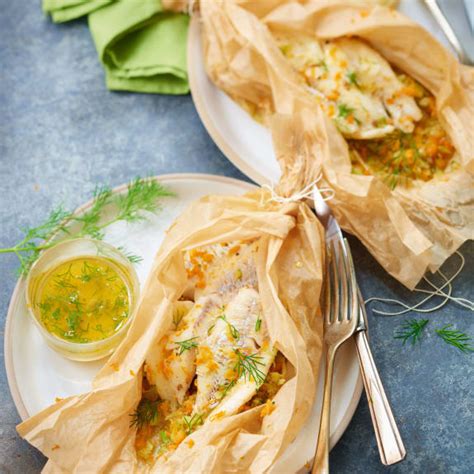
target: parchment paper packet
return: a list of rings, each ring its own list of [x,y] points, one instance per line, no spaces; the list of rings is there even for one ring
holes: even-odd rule
[[[302,1],[266,0],[257,3],[249,0],[200,2],[204,56],[207,73],[214,83],[261,121],[271,128],[275,151],[283,172],[278,191],[282,194],[290,195],[302,189],[322,174],[321,186],[333,188],[335,196],[329,203],[342,227],[358,237],[389,273],[410,288],[414,288],[427,269],[434,271],[465,241],[474,237],[474,68],[462,65],[422,27],[392,9],[353,1],[327,0]],[[440,121],[456,148],[460,169],[427,182],[415,182],[411,188],[397,186],[393,191],[377,177],[353,175],[346,141],[331,120],[327,118],[299,77],[277,46],[273,34],[310,34],[321,40],[355,35],[367,42],[391,63],[418,81],[434,95]]]
[[[172,324],[172,306],[180,297],[188,284],[183,254],[187,250],[215,243],[258,238],[258,250],[256,259],[258,283],[264,318],[271,341],[293,367],[293,375],[279,390],[275,398],[276,409],[262,419],[259,407],[204,425],[189,436],[195,444],[182,442],[168,458],[161,457],[149,471],[162,473],[189,472],[265,472],[296,435],[310,413],[315,393],[322,345],[322,323],[318,304],[322,278],[324,238],[322,228],[308,206],[301,202],[282,205],[269,201],[269,193],[261,189],[242,197],[209,196],[194,203],[171,226],[157,255],[144,289],[137,313],[126,338],[94,380],[92,392],[59,401],[18,426],[18,433],[50,458],[44,472],[139,472],[134,445],[135,429],[130,426],[131,416],[141,397],[142,366],[149,347],[166,333]]]

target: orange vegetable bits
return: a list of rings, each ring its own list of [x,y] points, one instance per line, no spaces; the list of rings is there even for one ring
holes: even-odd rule
[[[437,117],[435,99],[430,93],[414,80],[404,75],[399,75],[400,80],[404,83],[404,87],[400,92],[414,97],[423,113],[422,119],[416,123],[413,132],[408,134],[398,131],[384,138],[375,140],[348,140],[354,173],[368,175],[372,174],[379,176],[392,188],[401,183],[408,186],[415,180],[428,181],[432,179],[439,173],[447,170],[455,153],[455,149],[450,139],[442,127]]]

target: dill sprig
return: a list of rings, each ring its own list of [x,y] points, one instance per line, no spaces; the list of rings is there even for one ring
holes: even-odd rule
[[[118,195],[115,201],[118,210],[116,220],[123,220],[129,222],[134,222],[146,219],[142,214],[142,211],[156,212],[157,208],[157,199],[164,197],[171,197],[175,194],[158,182],[154,180],[146,180],[138,178],[129,184],[127,193],[122,195]]]
[[[224,385],[223,385],[222,389],[223,389],[220,400],[222,400],[227,394],[236,384],[238,379],[233,379],[235,380],[230,381]]]
[[[25,235],[23,239],[14,246],[10,248],[0,249],[0,253],[14,253],[18,258],[20,262],[19,274],[25,274],[37,258],[41,250],[46,247],[39,245],[39,242],[46,240],[52,235],[61,232],[67,232],[64,226],[66,221],[71,218],[71,213],[65,210],[61,206],[51,212],[46,220],[40,225],[28,229],[24,229]]]
[[[223,320],[227,325],[230,331],[231,335],[233,339],[237,340],[240,338],[240,334],[237,328],[227,320],[225,314],[222,314],[217,318]]]
[[[264,363],[261,361],[262,357],[255,354],[247,355],[242,353],[239,349],[235,349],[234,351],[238,358],[237,362],[234,369],[237,373],[237,378],[243,377],[244,380],[255,381],[258,386],[259,386],[265,381],[266,375],[258,366],[264,366]]]
[[[97,187],[94,193],[94,202],[91,208],[81,216],[74,217],[74,220],[81,223],[82,227],[75,236],[88,236],[100,240],[104,237],[103,229],[119,221],[136,222],[145,219],[141,211],[156,212],[161,209],[159,199],[165,197],[173,196],[174,194],[164,186],[155,180],[137,178],[130,183],[125,194],[114,195],[109,187]],[[103,211],[108,206],[114,206],[116,210],[112,217],[107,220],[102,220]]]
[[[134,254],[126,250],[123,246],[120,246],[116,248],[132,263],[137,264],[143,261],[143,257],[139,256],[141,255]]]
[[[131,419],[130,424],[131,427],[136,426],[138,430],[146,425],[155,424],[158,418],[158,401],[151,401],[145,398],[143,398],[139,403],[135,412],[130,415]]]
[[[413,319],[404,322],[401,327],[396,333],[394,338],[403,340],[404,345],[409,339],[411,342],[413,344],[420,340],[422,332],[429,321],[428,319],[421,319],[419,320]]]
[[[460,331],[451,329],[452,325],[447,325],[442,328],[435,331],[443,340],[444,342],[457,348],[461,351],[465,353],[474,352],[474,347],[471,346],[471,337],[464,333]]]
[[[185,424],[187,433],[188,434],[192,433],[197,427],[198,426],[203,424],[203,419],[201,415],[196,413],[197,414],[195,414],[191,416],[185,416],[184,415],[183,420]]]
[[[157,181],[150,179],[137,178],[128,185],[126,194],[114,195],[109,187],[97,187],[94,192],[92,205],[86,212],[79,216],[75,216],[72,212],[64,210],[61,206],[51,212],[47,219],[41,225],[24,230],[25,234],[24,238],[12,247],[0,249],[0,253],[14,253],[20,261],[19,275],[25,275],[38,257],[41,251],[50,248],[62,241],[80,237],[90,237],[101,241],[104,237],[104,229],[117,221],[134,222],[145,219],[142,211],[155,212],[161,209],[159,199],[174,195],[171,191]],[[104,219],[104,210],[109,207],[115,207],[115,211],[110,218]],[[139,262],[141,257],[128,253],[127,258],[133,263]],[[80,224],[77,231],[71,232],[65,225],[74,223]],[[55,241],[49,241],[55,236]]]
[[[195,340],[199,338],[195,337],[189,338],[191,339],[180,341],[174,341],[174,342],[179,350],[177,355],[181,355],[186,351],[199,346]]]
[[[94,191],[93,196],[94,201],[90,209],[80,216],[75,216],[74,221],[81,223],[82,227],[78,234],[84,236],[88,236],[100,240],[105,236],[103,231],[105,224],[99,225],[104,208],[110,204],[113,198],[112,191],[109,187],[97,186]]]

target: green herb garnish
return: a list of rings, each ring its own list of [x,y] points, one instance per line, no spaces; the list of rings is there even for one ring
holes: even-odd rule
[[[19,273],[24,276],[37,258],[40,251],[49,246],[38,246],[38,241],[42,241],[46,240],[52,235],[59,232],[67,233],[64,226],[65,222],[71,218],[71,213],[64,210],[61,206],[50,213],[46,221],[38,226],[25,230],[25,237],[13,247],[9,248],[0,249],[0,253],[14,253],[18,258],[20,262],[20,266]]]
[[[403,340],[403,345],[409,340],[411,340],[411,343],[414,344],[419,341],[422,333],[425,327],[429,321],[428,319],[419,319],[421,320],[412,319],[404,322],[399,330],[395,334],[394,338]]]
[[[126,250],[123,246],[120,246],[116,248],[132,263],[137,264],[143,261],[143,257],[139,256],[141,255],[134,254]]]
[[[338,107],[338,117],[345,118],[349,115],[354,111],[354,109],[349,107],[345,104],[339,104]]]
[[[144,219],[142,211],[157,212],[160,208],[159,198],[175,195],[156,180],[137,178],[129,184],[126,194],[114,195],[109,187],[99,187],[95,190],[93,203],[89,210],[80,216],[75,216],[72,212],[66,211],[61,207],[51,212],[44,223],[26,230],[24,238],[12,247],[0,249],[0,253],[14,253],[20,261],[19,275],[25,275],[38,257],[41,251],[52,247],[61,241],[87,236],[99,240],[103,239],[105,228],[118,221],[135,222]],[[116,210],[113,217],[103,220],[104,209],[109,206],[113,206]],[[80,228],[72,233],[66,227],[66,223],[79,223]],[[129,259],[135,263],[142,257],[128,255]],[[53,242],[48,242],[53,236],[58,238]]]
[[[259,332],[261,328],[262,320],[259,315],[255,324],[255,331],[258,332]]]
[[[208,337],[211,334],[213,329],[214,329],[215,325],[215,323],[213,324],[208,328],[207,333]]]
[[[71,333],[73,333],[74,336],[79,326],[81,318],[81,312],[77,310],[76,310],[69,313],[66,319],[67,325]]]
[[[380,128],[386,126],[388,122],[386,117],[381,117],[375,121],[375,127]]]
[[[163,430],[162,429],[159,433],[162,444],[166,445],[170,444],[171,440],[167,433]]]
[[[229,322],[227,320],[225,314],[222,314],[222,315],[217,318],[220,319],[221,319],[227,324],[233,338],[237,340],[240,336],[240,334],[236,327]]]
[[[189,338],[191,339],[181,341],[177,341],[173,342],[177,345],[177,349],[179,349],[178,355],[182,355],[185,351],[198,347],[198,343],[194,341],[199,338],[195,337]]]
[[[136,426],[138,430],[146,425],[156,424],[158,417],[158,402],[149,400],[144,397],[139,403],[135,412],[130,415],[131,419],[130,425],[131,427]]]
[[[203,419],[201,415],[199,414],[195,414],[191,416],[185,416],[184,415],[183,420],[186,426],[187,435],[188,434],[192,433],[196,428],[198,426],[203,424]]]
[[[323,68],[324,71],[328,72],[329,70],[329,69],[325,60],[321,60],[318,64],[317,62],[317,66]]]
[[[347,76],[346,76],[350,84],[355,85],[353,86],[359,87],[359,85],[357,81],[356,73],[354,71],[352,72],[347,73]]]
[[[465,353],[474,352],[474,347],[471,346],[471,339],[468,335],[457,330],[450,329],[453,325],[447,325],[440,329],[434,331],[442,338],[444,342],[457,348],[461,351]]]
[[[235,349],[234,352],[238,356],[238,360],[234,368],[238,375],[238,378],[244,377],[244,381],[248,379],[250,381],[253,379],[259,387],[265,380],[266,374],[258,367],[266,365],[262,362],[262,358],[256,354],[248,355],[243,354],[239,349]]]
[[[222,400],[232,388],[236,385],[237,381],[237,379],[233,379],[235,380],[230,381],[223,386],[222,388],[224,389],[221,396],[220,400]]]

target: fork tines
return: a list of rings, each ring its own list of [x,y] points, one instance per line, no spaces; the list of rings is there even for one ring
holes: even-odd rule
[[[358,303],[357,296],[357,289],[354,268],[350,251],[348,251],[348,244],[346,239],[330,239],[327,243],[326,274],[326,280],[323,303],[325,307],[326,320],[326,324],[337,322],[349,321],[357,315]]]

